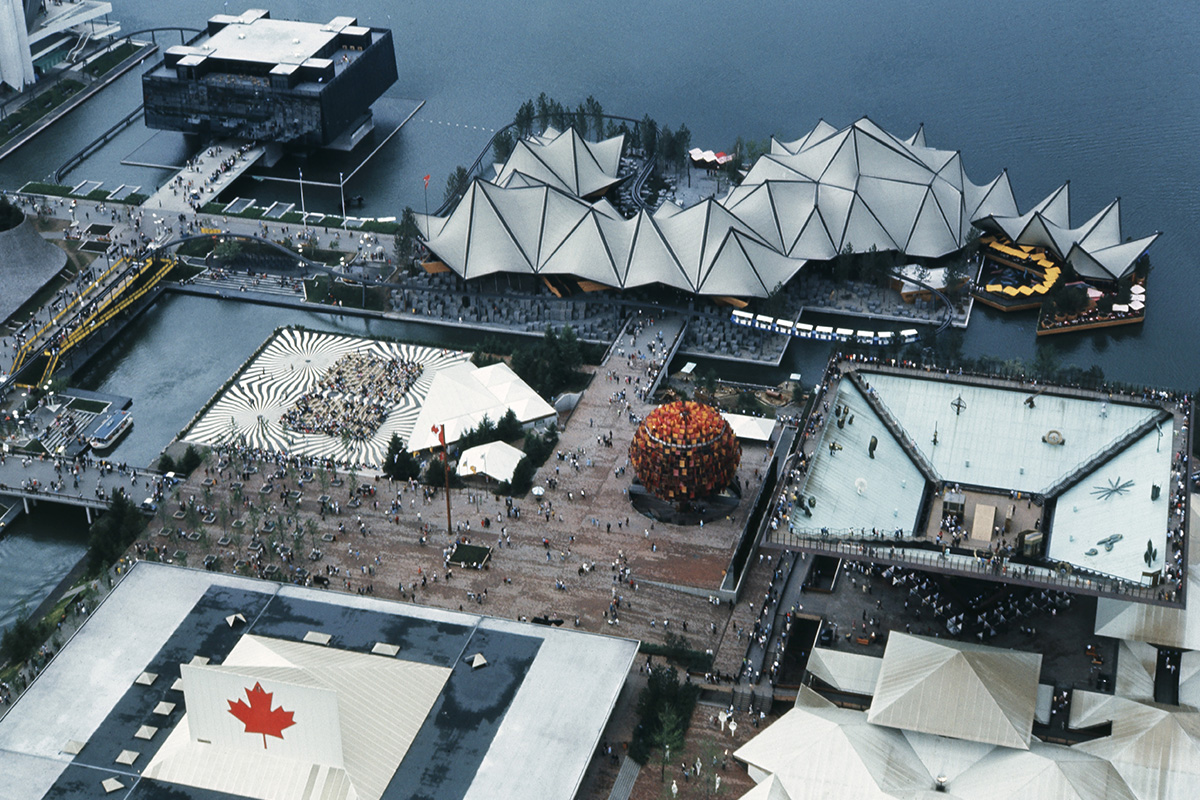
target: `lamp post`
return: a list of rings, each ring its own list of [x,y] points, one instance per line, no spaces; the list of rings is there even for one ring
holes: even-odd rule
[[[339,172],[339,187],[341,199],[341,206],[343,221],[346,217],[346,210],[344,192],[344,182],[343,173]]]
[[[307,232],[307,217],[303,187],[303,179],[302,168],[298,168],[299,177],[300,195],[302,210],[303,231]]]

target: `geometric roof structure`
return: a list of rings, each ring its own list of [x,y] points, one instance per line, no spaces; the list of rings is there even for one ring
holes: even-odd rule
[[[862,712],[830,706],[797,706],[737,750],[734,756],[747,765],[753,778],[760,782],[773,774],[790,799],[843,797],[864,798],[891,798],[901,791],[932,787],[932,778],[902,732],[870,724]]]
[[[741,182],[720,200],[709,198],[682,210],[670,202],[625,220],[607,201],[587,201],[615,182],[621,139],[589,144],[571,130],[519,142],[492,182],[475,179],[448,217],[420,217],[430,251],[463,279],[500,272],[548,276],[564,275],[622,289],[658,284],[708,296],[765,297],[790,280],[808,260],[827,260],[842,252],[897,251],[915,257],[941,257],[962,248],[977,221],[1002,229],[1020,224],[1023,237],[1052,240],[1048,246],[1086,275],[1124,274],[1155,237],[1128,244],[1120,242],[1119,208],[1115,203],[1079,230],[1069,230],[1064,199],[1048,199],[1024,217],[1019,213],[1006,171],[981,186],[967,179],[960,153],[926,146],[923,128],[907,139],[897,138],[865,117],[840,130],[822,121],[808,135],[789,143],[772,140],[771,151],[757,160]]]
[[[757,417],[743,414],[725,413],[724,417],[731,427],[738,438],[753,441],[769,441],[774,431],[776,420],[773,418]]]
[[[997,747],[950,783],[953,795],[981,800],[1000,800],[1019,797],[1025,800],[1135,800],[1136,796],[1111,762],[1077,749],[1035,742],[1028,751]]]
[[[509,410],[513,411],[518,421],[525,425],[556,417],[554,407],[543,399],[504,362],[480,368],[466,360],[442,370],[435,375],[423,402],[407,444],[408,449],[415,452],[439,446],[439,437],[433,426],[445,426],[445,442],[450,445],[486,418],[497,423]]]
[[[1190,650],[1200,650],[1200,613],[1188,608],[1157,606],[1109,598],[1099,598],[1097,605],[1094,633],[1104,636]],[[1189,598],[1200,597],[1200,548],[1189,546],[1185,594]],[[1200,508],[1194,496],[1189,495],[1189,512],[1192,516],[1191,522],[1195,522],[1195,515]]]
[[[544,184],[580,197],[599,195],[618,182],[617,175],[624,143],[624,134],[591,144],[576,132],[573,126],[562,132],[549,127],[542,135],[519,139],[505,163],[495,165],[496,176],[493,182],[498,186]]]
[[[181,665],[186,712],[143,773],[145,777],[268,800],[302,799],[307,791],[321,797],[378,800],[449,677],[450,668],[328,648],[319,645],[248,635],[242,637],[221,665]],[[256,709],[269,715],[273,707],[287,709],[282,730],[259,734],[236,713],[245,696],[268,707]]]
[[[459,457],[457,471],[460,476],[479,474],[488,476],[498,481],[511,481],[517,465],[524,456],[523,451],[504,442],[496,441],[463,450]]]
[[[531,797],[572,797],[577,793],[637,653],[636,641],[150,562],[135,564],[0,720],[0,799],[15,800],[101,798],[114,780],[126,787],[129,800],[225,800],[240,797],[476,800],[516,800]],[[473,669],[477,653],[488,666]]]
[[[711,198],[682,211],[668,203],[652,214],[643,209],[633,219],[625,220],[606,199],[590,202],[561,189],[541,184],[499,186],[475,179],[448,217],[421,217],[420,228],[430,231],[426,244],[433,254],[462,278],[471,279],[501,272],[545,276],[569,276],[623,289],[658,284],[707,295],[767,296],[776,286],[789,280],[802,265],[771,249],[743,223]]]
[[[67,263],[67,252],[41,237],[30,219],[26,218],[16,227],[0,233],[0,251],[5,255],[0,261],[0,282],[5,288],[0,294],[0,323],[8,319],[19,307],[57,274]]]
[[[1077,745],[1074,748],[1110,761],[1137,797],[1167,800],[1194,798],[1200,775],[1200,714],[1193,709],[1173,710],[1148,703],[1125,702],[1113,720],[1112,735]]]
[[[1184,429],[1165,404],[1080,394],[1045,386],[1033,391],[1017,383],[1007,386],[948,375],[932,380],[921,374],[879,370],[855,363],[838,386],[830,408],[841,409],[846,424],[825,424],[804,480],[803,494],[812,500],[793,509],[788,530],[772,535],[775,543],[786,544],[814,535],[858,538],[863,528],[885,531],[904,541],[928,533],[918,514],[929,496],[957,483],[997,497],[969,498],[962,518],[970,530],[978,507],[992,505],[1004,516],[1017,507],[1012,491],[1056,501],[1043,512],[1044,559],[1146,586],[1167,575],[1172,551],[1168,535],[1173,520],[1169,499],[1174,451],[1168,445]],[[1137,604],[1124,600],[1101,602],[1098,624],[1108,625],[1117,611]],[[1185,619],[1178,610],[1130,610],[1126,616],[1178,621]],[[1188,641],[1200,641],[1200,617],[1196,632]],[[1169,645],[1173,639],[1148,640]]]
[[[1132,272],[1136,261],[1161,234],[1157,233],[1131,241],[1124,241],[1120,218],[1120,199],[1116,199],[1079,227],[1070,228],[1069,181],[1054,191],[1023,215],[990,213],[973,221],[982,229],[1003,234],[1016,244],[1042,247],[1069,263],[1080,276],[1103,280],[1117,280]]]
[[[773,140],[771,151],[757,160],[740,184],[721,202],[762,236],[792,258],[830,259],[850,245],[855,253],[873,248],[929,257],[946,255],[965,246],[973,219],[983,216],[1016,214],[1017,206],[1005,171],[987,184],[977,185],[967,179],[960,152],[930,148],[912,138],[900,140],[865,117],[838,131],[822,121],[805,137],[788,145]]]
[[[813,648],[807,667],[809,674],[829,684],[834,690],[862,695],[871,695],[877,683],[882,662],[880,658],[852,652],[825,648]]]
[[[1042,655],[894,632],[889,636],[867,720],[873,724],[1028,750],[1037,697],[1037,687]]]

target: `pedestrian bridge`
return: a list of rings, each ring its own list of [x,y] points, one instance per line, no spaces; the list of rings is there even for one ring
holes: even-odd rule
[[[126,472],[97,465],[89,466],[74,477],[67,468],[59,474],[52,459],[43,460],[9,455],[0,466],[0,505],[23,509],[28,514],[38,503],[47,502],[85,509],[89,523],[94,519],[94,512],[106,510],[117,490],[123,490],[137,503],[154,494],[155,485],[163,476],[156,472],[145,470]]]

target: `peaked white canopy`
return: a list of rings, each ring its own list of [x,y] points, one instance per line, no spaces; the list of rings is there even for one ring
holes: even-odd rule
[[[460,476],[467,476],[479,474],[487,475],[498,481],[511,481],[515,468],[524,456],[522,451],[504,442],[492,442],[467,449],[460,455],[457,471]]]
[[[779,234],[775,242],[790,258],[825,259],[844,251],[893,250],[916,256],[940,257],[964,246],[973,219],[984,214],[1016,214],[1016,205],[1006,172],[981,187],[967,180],[959,153],[926,147],[923,128],[907,140],[898,139],[865,117],[839,131],[822,121],[806,136],[792,143],[773,142],[771,151],[756,162],[740,185],[732,190],[722,203],[748,222],[760,235]]]
[[[571,128],[562,133],[550,127],[543,135],[518,140],[504,165],[496,165],[496,176],[494,183],[500,186],[545,184],[580,197],[598,196],[618,182],[618,170],[625,137],[621,135],[600,142],[590,143]],[[513,178],[521,176],[514,184]]]
[[[1104,280],[1115,280],[1126,276],[1132,271],[1138,258],[1147,251],[1160,234],[1156,233],[1136,240],[1123,241],[1118,197],[1080,227],[1070,228],[1069,182],[1062,185],[1025,214],[1006,216],[991,214],[973,220],[978,227],[1005,235],[1016,244],[1042,247],[1069,263],[1080,276]]]
[[[719,201],[710,198],[683,210],[670,203],[625,220],[607,201],[587,201],[615,183],[623,138],[589,144],[573,130],[520,141],[492,182],[476,180],[447,218],[419,218],[430,250],[457,274],[468,279],[499,272],[570,276],[621,289],[659,284],[702,295],[766,297],[792,278],[808,260],[827,260],[842,252],[897,251],[915,257],[941,257],[964,247],[973,224],[1008,234],[1015,240],[1050,247],[1087,277],[1118,277],[1127,273],[1157,235],[1126,243],[1121,241],[1118,203],[1111,205],[1079,229],[1070,229],[1066,186],[1021,216],[1006,171],[980,186],[967,179],[960,152],[927,147],[923,127],[906,139],[895,137],[865,117],[839,131],[822,120],[805,136],[791,143],[772,140],[770,152],[756,161],[741,183]]]
[[[1022,749],[1029,747],[1037,695],[1037,685],[1042,655],[893,632],[889,637],[867,720],[875,724]],[[972,714],[960,713],[962,708],[972,708]]]
[[[523,425],[556,417],[556,411],[505,364],[500,363],[481,368],[467,362],[444,369],[436,374],[415,423],[408,447],[415,452],[439,446],[439,436],[434,426],[445,426],[445,443],[451,444],[482,422],[485,416],[495,423],[511,409]]]

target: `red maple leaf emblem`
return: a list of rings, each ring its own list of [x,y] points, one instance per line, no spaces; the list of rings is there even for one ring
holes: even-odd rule
[[[273,694],[263,690],[260,683],[256,682],[254,688],[245,690],[249,705],[240,699],[236,701],[228,700],[230,713],[244,724],[246,733],[262,734],[265,749],[267,735],[282,739],[282,731],[295,724],[293,711],[285,711],[281,706],[271,709]]]

